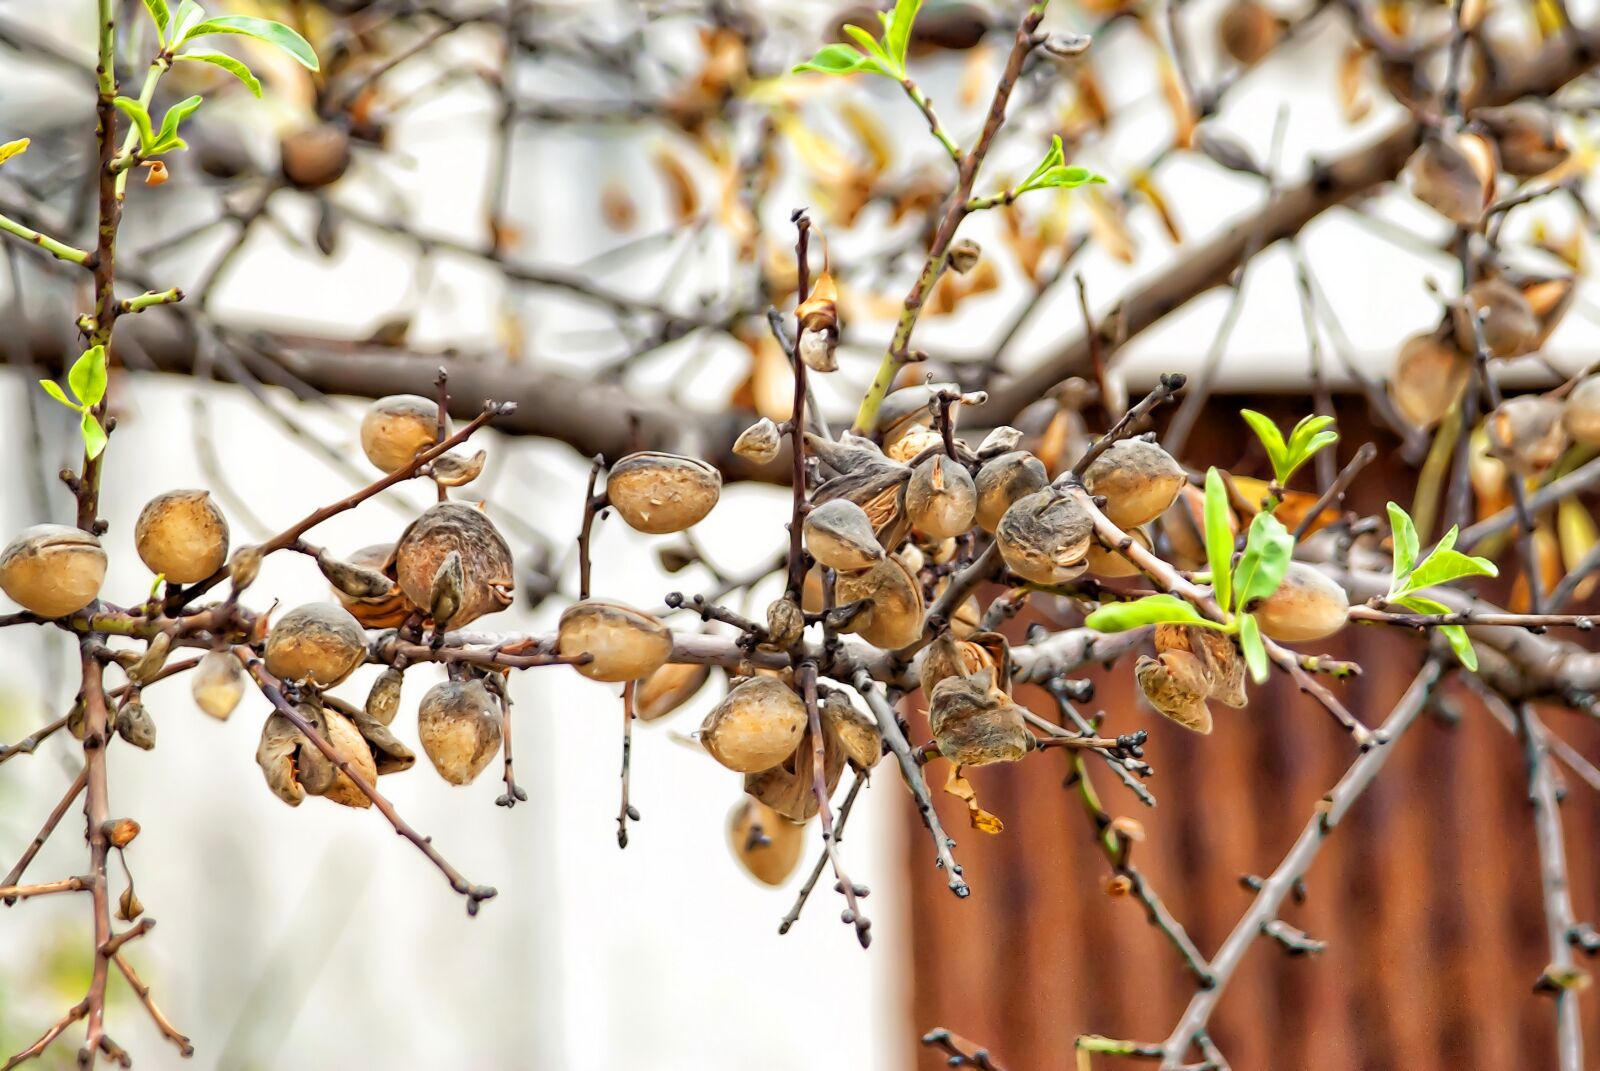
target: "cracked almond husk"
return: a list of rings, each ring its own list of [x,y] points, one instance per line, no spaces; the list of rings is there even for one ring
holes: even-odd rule
[[[422,748],[441,777],[453,785],[468,785],[478,776],[500,750],[503,733],[500,707],[480,679],[463,681],[446,681],[433,686],[425,695],[418,709],[418,737]]]
[[[806,549],[820,565],[839,570],[857,570],[870,568],[885,558],[885,552],[865,511],[854,502],[841,498],[819,504],[808,512],[802,525]]]
[[[104,579],[107,563],[106,556],[97,537],[73,527],[42,523],[23,530],[0,553],[0,586],[10,598],[27,610],[45,618],[64,617],[83,609],[96,599]]]
[[[1564,405],[1550,396],[1523,395],[1506,400],[1489,415],[1486,422],[1490,452],[1515,472],[1528,477],[1539,477],[1559,460],[1569,444],[1564,422]]]
[[[858,634],[874,646],[888,650],[896,650],[914,643],[920,637],[924,610],[921,584],[899,557],[891,555],[870,569],[857,572],[841,572],[835,581],[835,604],[842,606],[865,599],[871,604],[842,630]]]
[[[404,623],[416,608],[405,595],[396,578],[396,551],[393,542],[365,546],[342,560],[329,558],[325,564],[321,555],[318,560],[331,584],[336,598],[363,626],[374,629],[395,628]],[[376,594],[356,596],[340,589],[341,581],[358,590],[372,590]],[[329,570],[331,566],[338,573],[338,566],[347,566],[356,572],[341,575],[338,581]],[[382,577],[386,583],[380,587],[373,575]]]
[[[719,764],[734,772],[757,773],[777,765],[793,752],[806,728],[808,716],[804,701],[791,687],[774,677],[755,676],[739,681],[708,714],[701,727],[699,737],[701,744]]]
[[[825,731],[835,739],[849,761],[859,769],[871,769],[883,755],[883,739],[876,723],[856,706],[843,691],[830,691],[821,699],[820,715]]]
[[[818,812],[819,804],[814,787],[815,749],[810,729],[806,729],[788,756],[769,768],[745,775],[745,790],[748,795],[772,808],[777,814],[796,822],[805,822]],[[845,750],[830,733],[823,731],[824,752],[823,769],[825,791],[831,795],[841,777],[845,763]]]
[[[558,627],[558,653],[564,657],[591,656],[590,661],[573,665],[579,673],[595,681],[619,683],[647,678],[665,663],[673,650],[671,631],[655,617],[622,604],[602,599],[588,599],[568,607],[561,616]]]
[[[1490,356],[1498,358],[1516,357],[1532,352],[1539,344],[1541,325],[1530,304],[1519,289],[1502,278],[1487,278],[1474,283],[1464,295],[1465,308],[1457,307],[1453,313],[1455,331],[1463,349],[1476,349],[1476,335],[1467,313],[1480,319],[1483,340]]]
[[[1116,441],[1089,465],[1084,474],[1083,483],[1090,494],[1107,498],[1102,511],[1118,528],[1129,529],[1153,521],[1170,507],[1187,481],[1184,470],[1169,453],[1158,445],[1141,438]]]
[[[227,560],[229,545],[229,527],[221,510],[205,490],[180,489],[157,495],[144,506],[135,523],[134,533],[137,555],[152,572],[163,575],[170,583],[187,584],[203,580],[220,570]]]
[[[437,445],[438,421],[437,401],[415,395],[393,395],[374,400],[364,414],[360,430],[361,446],[369,461],[385,473],[394,473],[409,464],[417,454]],[[446,436],[450,432],[447,419]]]
[[[993,674],[986,670],[973,676],[951,676],[937,683],[929,703],[929,717],[936,745],[943,756],[958,766],[981,765],[1019,760],[1037,746],[1034,736],[1027,728],[1020,711],[1007,694],[993,685]]]
[[[429,610],[433,606],[436,582],[451,553],[459,554],[462,572],[460,601],[448,623],[458,629],[483,615],[503,610],[511,604],[514,590],[514,567],[510,549],[491,521],[480,510],[464,503],[442,502],[430,507],[405,530],[395,548],[395,574],[400,588],[413,605]]]
[[[1088,512],[1075,497],[1047,489],[1018,499],[1006,512],[995,529],[995,538],[1007,567],[1018,576],[1040,584],[1054,585],[1072,581],[1086,570],[1085,559],[1092,535],[1093,522]]]
[[[1141,691],[1154,709],[1183,727],[1202,734],[1209,734],[1213,728],[1212,716],[1206,701],[1211,687],[1202,662],[1191,653],[1181,650],[1163,651],[1155,657],[1140,655],[1135,666],[1135,677]]]
[[[993,458],[983,464],[974,480],[977,497],[976,521],[979,527],[992,534],[1011,505],[1018,500],[1049,487],[1049,477],[1043,463],[1027,451],[1014,450]]]
[[[1154,645],[1158,654],[1174,653],[1193,657],[1198,664],[1200,673],[1206,687],[1205,697],[1216,699],[1233,708],[1242,709],[1249,703],[1245,687],[1245,665],[1231,638],[1217,630],[1198,626],[1168,624],[1155,626]],[[1186,662],[1182,668],[1186,671],[1189,667]]]
[[[668,534],[682,531],[701,521],[717,504],[721,488],[721,474],[715,467],[699,459],[659,452],[647,451],[627,455],[610,468],[605,489],[610,503],[626,523],[635,530],[651,534]]]
[[[287,612],[272,627],[266,642],[265,662],[268,672],[284,681],[310,684],[323,688],[332,687],[345,679],[365,660],[367,648],[365,631],[349,612],[332,603],[310,603]]]
[[[939,539],[961,535],[970,529],[976,516],[977,496],[975,481],[965,467],[945,454],[938,454],[925,460],[915,468],[905,490],[905,507],[912,525],[919,531]]]

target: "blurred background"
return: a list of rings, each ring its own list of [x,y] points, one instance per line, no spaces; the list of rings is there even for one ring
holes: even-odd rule
[[[162,94],[207,96],[165,186],[130,185],[120,259],[130,282],[185,288],[186,303],[120,324],[103,513],[114,520],[108,588],[132,602],[149,583],[121,520],[170,487],[212,487],[241,543],[262,537],[374,478],[355,437],[366,398],[430,389],[441,363],[465,415],[490,396],[518,401],[519,416],[482,435],[490,469],[471,489],[518,552],[518,601],[493,627],[547,632],[575,591],[573,553],[589,456],[653,445],[729,461],[732,437],[756,415],[787,417],[790,370],[763,317],[794,302],[792,211],[808,207],[841,289],[840,372],[813,380],[822,409],[841,427],[870,381],[950,180],[950,164],[899,87],[884,79],[787,75],[861,11],[826,2],[219,1],[211,7],[290,21],[324,57],[319,78],[248,42],[230,43],[263,77],[262,100],[211,68],[177,70]],[[870,886],[874,944],[863,954],[824,885],[792,932],[775,932],[811,860],[780,890],[756,885],[730,857],[726,825],[741,786],[688,739],[721,686],[634,734],[633,800],[643,814],[625,852],[614,841],[620,742],[616,691],[561,670],[515,674],[515,736],[527,804],[497,809],[498,780],[457,790],[420,767],[383,782],[395,805],[470,878],[500,889],[477,917],[369,812],[281,805],[252,768],[262,697],[219,724],[197,712],[181,679],[148,689],[162,748],[117,756],[112,795],[137,802],[136,888],[160,929],[138,949],[140,969],[197,1048],[194,1067],[775,1068],[944,1066],[917,1038],[942,1025],[990,1045],[1008,1068],[1069,1067],[1076,1034],[1160,1037],[1193,989],[1134,901],[1107,897],[1105,860],[1052,762],[980,771],[973,782],[1007,829],[994,838],[967,829],[959,800],[938,799],[975,894],[959,902],[947,893],[910,800],[890,774],[863,797],[843,841],[853,876]],[[1384,146],[1413,123],[1341,3],[1248,5],[1264,50],[1223,39],[1240,0],[1185,0],[1170,23],[1163,4],[1051,3],[1045,29],[1096,36],[1083,58],[1029,63],[979,190],[1025,176],[1054,135],[1109,183],[976,216],[963,227],[986,251],[977,270],[944,279],[915,335],[940,372],[1011,398],[1010,421],[1067,374],[1054,370],[1085,334],[1076,277],[1096,318],[1187,264],[1215,276],[1130,340],[1095,378],[1110,411],[1172,369],[1203,375],[1212,396],[1189,436],[1194,465],[1247,463],[1236,410],[1247,403],[1291,423],[1320,391],[1341,418],[1340,464],[1367,440],[1384,450],[1351,501],[1361,513],[1412,500],[1429,442],[1387,423],[1380,403],[1402,339],[1432,327],[1460,283],[1447,224],[1395,183],[1367,184],[1283,242],[1253,222],[1333,161]],[[1549,1011],[1527,988],[1544,963],[1537,877],[1518,748],[1481,710],[1445,711],[1409,740],[1316,867],[1292,922],[1330,946],[1307,960],[1260,941],[1223,1002],[1213,1032],[1237,1069],[1551,1067]],[[1148,727],[1156,810],[1108,783],[1106,806],[1145,823],[1139,862],[1203,950],[1215,949],[1249,901],[1240,877],[1270,870],[1350,760],[1348,738],[1280,682],[1204,739],[1181,734],[1140,703],[1127,669],[1093,674],[1111,731]],[[0,211],[75,235],[92,212],[93,3],[0,1],[0,141],[29,136],[32,148],[0,173]],[[71,513],[56,472],[75,459],[74,420],[35,386],[76,352],[77,277],[3,243],[0,517],[8,531]],[[594,591],[653,607],[671,591],[714,592],[756,617],[783,586],[766,572],[785,543],[790,495],[778,471],[739,473],[676,573],[678,540],[599,525]],[[1024,4],[926,0],[912,70],[959,143],[975,140]],[[20,1049],[81,992],[88,971],[76,905],[48,899],[0,914],[0,1050]],[[1577,197],[1543,199],[1504,223],[1536,265],[1581,276],[1570,314],[1509,382],[1548,386],[1594,361],[1597,309],[1582,277],[1594,223]],[[8,629],[0,641],[0,742],[21,738],[72,702],[71,649],[55,632]],[[73,742],[60,736],[0,770],[0,859],[22,849],[73,773]],[[1374,722],[1407,686],[1422,649],[1362,635],[1329,652],[1365,665],[1346,702]],[[341,552],[395,537],[425,497],[404,486],[318,528],[318,541]],[[1593,797],[1566,808],[1580,916],[1600,892]],[[310,561],[269,559],[255,590],[291,606],[327,592]],[[1491,2],[1483,24],[1528,54],[1541,33],[1536,6]],[[149,1068],[180,1063],[140,1015],[119,1014],[115,1035]],[[1379,11],[1417,39],[1449,30],[1448,6],[1383,4]],[[126,72],[142,67],[154,45],[140,3],[123,3]],[[1600,733],[1575,715],[1550,717],[1583,754],[1600,755]],[[69,873],[82,848],[66,835],[40,855],[37,873]],[[1244,236],[1243,270],[1207,269],[1206,251]],[[1587,168],[1586,112],[1575,107],[1562,124]],[[404,710],[442,673],[426,666],[408,676]],[[340,691],[364,695],[369,666]]]

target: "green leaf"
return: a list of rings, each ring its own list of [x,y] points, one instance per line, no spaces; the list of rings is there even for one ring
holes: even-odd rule
[[[1019,192],[1033,188],[1033,183],[1052,168],[1063,165],[1065,161],[1063,143],[1059,135],[1053,135],[1051,147],[1041,162],[1018,187]]]
[[[1223,611],[1231,611],[1232,590],[1231,563],[1233,548],[1233,537],[1229,523],[1230,514],[1226,489],[1220,473],[1214,466],[1207,470],[1205,486],[1204,515],[1205,545],[1216,599]]]
[[[1478,661],[1474,650],[1464,628],[1459,625],[1438,626],[1438,631],[1444,636],[1464,668],[1476,672],[1478,668]],[[1448,614],[1452,612],[1448,606],[1427,598],[1413,595],[1393,600],[1397,604],[1420,614]]]
[[[1289,457],[1289,449],[1280,431],[1272,420],[1260,412],[1243,408],[1241,415],[1253,430],[1265,449],[1276,480],[1281,484],[1283,480],[1280,474],[1285,470]]]
[[[99,456],[107,444],[107,435],[92,412],[85,411],[82,416],[81,426],[82,436],[87,457],[93,459]]]
[[[1252,615],[1244,614],[1240,619],[1239,643],[1253,682],[1259,685],[1265,683],[1269,672],[1268,656],[1255,619]]]
[[[891,15],[884,19],[885,27],[885,35],[884,42],[887,51],[903,71],[905,66],[910,36],[914,22],[924,0],[898,0]]]
[[[166,41],[166,32],[171,20],[171,14],[166,0],[144,0],[144,4],[157,27],[159,40],[164,45]]]
[[[1386,504],[1391,525],[1393,548],[1393,560],[1391,593],[1402,590],[1403,580],[1413,567],[1420,549],[1418,535],[1411,518],[1402,507],[1391,501]]]
[[[1074,188],[1092,184],[1102,184],[1106,182],[1104,177],[1081,166],[1056,166],[1048,169],[1028,186],[1027,190],[1054,188]]]
[[[80,402],[85,406],[96,406],[104,397],[107,384],[105,350],[103,346],[97,345],[87,350],[75,361],[68,374],[68,384]]]
[[[1320,446],[1312,450],[1310,443],[1323,434],[1332,434],[1334,438],[1326,441],[1337,441],[1337,432],[1328,433],[1324,430],[1334,424],[1334,417],[1314,414],[1301,419],[1292,430],[1288,442],[1289,453],[1293,456],[1309,458]]]
[[[157,136],[157,142],[164,145],[170,142],[176,143],[178,147],[186,147],[177,136],[180,123],[201,106],[203,99],[200,95],[194,95],[171,106],[164,116],[160,130]]]
[[[52,380],[42,379],[38,381],[49,395],[63,405],[76,411],[81,411],[83,407],[69,400],[60,386]]]
[[[23,138],[0,144],[0,164],[4,164],[8,160],[25,152],[30,144],[30,139]]]
[[[895,62],[877,38],[863,28],[847,24],[841,29],[858,43],[864,52],[876,62],[867,69],[876,73],[883,73],[895,77],[904,77],[903,68],[897,68]]]
[[[1292,535],[1271,513],[1256,514],[1251,524],[1242,556],[1234,576],[1235,604],[1240,610],[1249,610],[1257,600],[1270,596],[1282,582],[1291,560],[1294,543]]]
[[[875,72],[879,69],[878,64],[850,45],[839,43],[824,46],[810,61],[792,67],[792,73],[801,73],[811,71],[829,74],[849,74],[865,70]]]
[[[249,16],[222,16],[204,20],[184,33],[184,41],[214,34],[240,34],[275,46],[287,53],[308,70],[319,71],[319,62],[310,44],[298,33],[286,25],[272,20]]]
[[[222,52],[205,49],[191,49],[175,57],[178,59],[209,63],[231,73],[245,85],[255,97],[260,98],[262,94],[262,85],[247,65],[237,58]]]
[[[1494,577],[1498,575],[1498,569],[1492,562],[1484,558],[1467,555],[1455,550],[1442,548],[1435,548],[1406,578],[1404,591],[1414,591],[1436,586],[1467,576],[1483,576]]]
[[[204,20],[205,16],[204,9],[194,0],[182,0],[173,19],[170,41],[181,42],[191,27]]]
[[[1089,628],[1108,633],[1122,632],[1152,624],[1180,623],[1216,628],[1221,626],[1202,617],[1190,603],[1165,593],[1147,596],[1134,601],[1108,604],[1096,610],[1084,620]]]
[[[114,100],[113,104],[128,117],[138,131],[141,150],[146,149],[154,144],[156,140],[150,117],[144,106],[134,99],[118,95]]]

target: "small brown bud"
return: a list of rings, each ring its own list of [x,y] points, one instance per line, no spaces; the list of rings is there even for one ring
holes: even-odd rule
[[[128,743],[142,750],[151,750],[156,744],[156,725],[140,701],[135,699],[127,702],[118,710],[115,722],[115,730],[120,737]]]
[[[376,722],[385,726],[392,724],[398,709],[403,683],[403,675],[400,670],[389,666],[376,678],[364,704],[364,712]]]
[[[1132,890],[1132,880],[1124,875],[1114,875],[1106,880],[1106,894],[1113,898],[1121,898],[1127,896]]]
[[[738,437],[733,446],[734,453],[755,464],[764,465],[776,460],[780,452],[781,438],[777,427],[770,418],[762,417],[743,431]]]
[[[119,920],[130,922],[134,921],[143,914],[144,910],[142,903],[135,894],[132,886],[130,884],[119,897],[117,916]]]
[[[955,242],[950,248],[948,255],[948,262],[951,270],[959,275],[964,275],[972,269],[978,262],[981,256],[981,248],[977,242],[969,238],[962,238]]]
[[[163,160],[147,161],[143,166],[147,169],[144,180],[145,185],[151,187],[163,185],[169,179],[169,172]]]

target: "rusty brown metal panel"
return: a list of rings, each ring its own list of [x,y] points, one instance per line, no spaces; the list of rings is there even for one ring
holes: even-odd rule
[[[1308,901],[1285,909],[1285,919],[1330,945],[1318,956],[1291,958],[1272,940],[1259,941],[1233,979],[1213,1020],[1213,1035],[1237,1071],[1453,1071],[1466,1068],[1531,1069],[1553,1066],[1553,1008],[1531,988],[1547,959],[1536,855],[1520,745],[1474,701],[1451,689],[1462,717],[1453,725],[1430,714],[1402,741],[1381,776],[1332,837],[1308,876]],[[1106,895],[1107,868],[1074,790],[1064,788],[1065,756],[1047,753],[1011,767],[968,771],[983,804],[1007,822],[997,837],[968,830],[964,808],[950,796],[936,800],[974,889],[969,901],[956,901],[930,873],[923,830],[909,836],[915,951],[914,1017],[919,1031],[942,1025],[987,1045],[1009,1070],[1072,1067],[1071,1039],[1085,1031],[1160,1042],[1194,991],[1178,957],[1133,901]],[[1147,726],[1158,808],[1147,810],[1100,767],[1092,776],[1112,813],[1136,816],[1148,831],[1134,858],[1205,953],[1214,953],[1250,900],[1240,876],[1271,871],[1355,755],[1349,739],[1324,712],[1280,678],[1257,690],[1247,711],[1216,710],[1217,731],[1202,739],[1168,724],[1141,703],[1128,666],[1090,673],[1113,732]],[[1351,629],[1324,647],[1365,666],[1362,678],[1337,686],[1351,710],[1376,723],[1405,689],[1421,661],[1420,645],[1391,631]],[[1600,915],[1600,796],[1570,776],[1563,814],[1578,918]],[[1387,456],[1355,494],[1354,507],[1366,513],[1411,497],[1410,473]],[[1196,435],[1205,461],[1240,465],[1242,436],[1222,427],[1236,405],[1219,404],[1220,415]],[[1547,725],[1584,754],[1600,760],[1600,724],[1571,712],[1550,710]],[[1360,412],[1341,413],[1346,454],[1371,435]],[[1586,1043],[1600,1049],[1600,997],[1584,998]],[[1054,708],[1043,692],[1025,688],[1020,697],[1048,717]],[[924,1051],[918,1067],[943,1068],[944,1056]],[[1099,1057],[1095,1068],[1150,1065]],[[927,738],[926,719],[916,713],[913,735]]]

